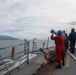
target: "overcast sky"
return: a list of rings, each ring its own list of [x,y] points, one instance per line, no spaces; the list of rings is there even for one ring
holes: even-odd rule
[[[50,36],[50,29],[55,29],[56,31],[62,29],[60,30],[64,30],[68,33],[69,33],[72,27],[76,28],[76,0],[0,0],[0,35],[6,35],[22,39],[27,38],[25,39],[40,38],[48,38],[46,37]]]

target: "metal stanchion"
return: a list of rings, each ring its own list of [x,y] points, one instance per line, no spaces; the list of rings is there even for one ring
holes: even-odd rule
[[[9,74],[10,75],[11,75],[11,74],[6,65],[3,59],[2,58],[1,54],[0,53],[0,57],[5,67]]]

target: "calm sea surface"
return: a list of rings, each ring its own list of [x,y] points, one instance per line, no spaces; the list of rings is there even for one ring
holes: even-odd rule
[[[22,40],[0,40],[0,48],[11,46],[23,43],[25,42]],[[43,42],[45,42],[44,48],[48,47],[47,46],[47,39],[45,40],[35,40],[37,50],[38,49],[43,47]],[[0,50],[0,53],[2,57],[11,56],[11,52],[12,48],[5,48],[7,49]],[[24,51],[24,45],[20,45],[22,46],[16,46],[15,49],[15,53],[17,53],[23,51]],[[30,51],[32,51],[33,45],[33,41],[31,40],[29,40],[30,44],[29,47]],[[54,46],[54,41],[49,40],[49,44],[48,42],[49,47]]]

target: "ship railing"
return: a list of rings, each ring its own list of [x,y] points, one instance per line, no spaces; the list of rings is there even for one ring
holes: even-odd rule
[[[4,70],[6,69],[6,71],[5,72],[2,70],[0,71],[1,72],[0,75],[3,75],[8,72],[9,73],[9,75],[12,74],[10,73],[9,69],[8,69],[9,67],[7,67],[6,63],[4,62],[4,59],[12,59],[12,60],[15,60],[15,63],[17,61],[20,62],[19,65],[17,67],[19,69],[19,67],[22,63],[21,63],[23,59],[26,59],[24,62],[26,62],[28,64],[29,63],[29,41],[26,40],[25,38],[24,43],[21,43],[16,45],[12,45],[13,46],[3,47],[3,48],[0,48],[0,61],[2,61],[3,65],[5,66],[5,69]],[[16,52],[16,48],[20,46],[21,47],[22,46],[22,49],[23,49],[22,51]],[[4,51],[5,53],[4,54],[2,53]],[[10,52],[10,56],[9,53],[7,53],[7,52]],[[4,56],[6,54],[7,56]],[[17,50],[19,50],[17,49]],[[8,51],[6,52],[6,51]],[[21,49],[20,49],[21,50]],[[4,51],[5,50],[5,51]],[[16,53],[15,52],[16,52]],[[3,55],[2,54],[3,54]]]
[[[32,45],[32,51],[30,52],[34,53],[37,52],[35,53],[40,53],[39,50],[39,48],[42,48],[44,50],[51,50],[49,49],[54,50],[55,50],[55,45],[50,46],[52,45],[48,44],[50,43],[49,38],[49,37],[43,41],[41,41],[37,38],[33,38]]]

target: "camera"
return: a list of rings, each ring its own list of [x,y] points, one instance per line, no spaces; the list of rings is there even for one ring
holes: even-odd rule
[[[51,34],[54,34],[55,33],[54,29],[52,29],[50,30]]]

